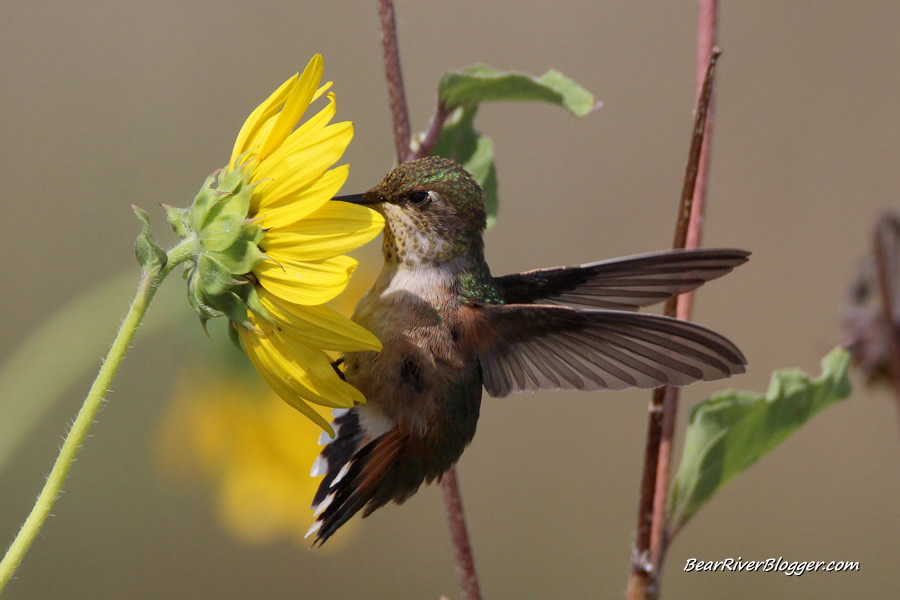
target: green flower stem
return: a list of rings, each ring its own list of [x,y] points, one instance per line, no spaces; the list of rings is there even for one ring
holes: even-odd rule
[[[137,293],[123,321],[108,353],[67,435],[48,478],[29,515],[0,563],[0,593],[4,589],[15,570],[21,562],[47,518],[59,494],[63,484],[114,377],[161,282],[176,266],[190,258],[197,243],[195,239],[188,239],[172,249],[167,255],[167,263],[156,271],[144,271]]]

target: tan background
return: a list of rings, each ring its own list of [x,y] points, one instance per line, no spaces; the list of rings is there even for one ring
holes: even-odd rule
[[[66,299],[133,263],[132,244],[138,228],[129,204],[149,209],[164,240],[161,202],[186,206],[207,173],[227,159],[236,130],[250,109],[317,51],[325,56],[327,78],[335,80],[341,118],[354,120],[357,134],[345,158],[352,166],[348,192],[373,185],[391,165],[392,143],[373,2],[150,3],[92,2],[7,3],[0,35],[0,178],[3,188],[0,234],[5,290],[0,299],[0,359]],[[738,341],[750,360],[749,372],[732,384],[763,391],[773,368],[796,365],[818,373],[818,359],[841,338],[838,321],[842,297],[880,210],[897,205],[900,119],[896,1],[723,2],[720,41],[725,53],[721,65],[706,243],[753,249],[752,262],[701,292],[695,317]],[[406,84],[415,128],[424,128],[433,106],[437,79],[444,70],[478,62],[537,73],[556,66],[599,95],[606,107],[580,121],[553,106],[486,105],[477,123],[496,140],[501,201],[499,224],[486,239],[495,274],[668,247],[688,142],[693,97],[695,2],[576,2],[400,2],[398,9]],[[261,547],[243,546],[221,533],[205,495],[172,490],[152,465],[151,443],[186,344],[160,335],[142,340],[133,351],[48,523],[7,592],[8,598],[416,598],[459,597],[437,488],[425,489],[404,507],[388,507],[367,520],[343,551],[322,555],[287,542]],[[889,598],[898,595],[898,413],[889,393],[858,390],[850,401],[831,408],[715,498],[674,542],[663,588],[667,598]],[[489,598],[617,598],[624,592],[633,535],[648,393],[595,394],[563,393],[485,400],[479,434],[459,465],[483,589]],[[43,421],[0,476],[0,540],[10,540],[40,487],[89,381],[85,377]],[[858,574],[683,574],[687,557],[711,560],[740,556],[745,559],[852,560],[862,564]],[[693,386],[683,397],[692,404],[724,385]],[[109,322],[117,321],[126,301],[111,298]],[[78,339],[59,340],[79,353]]]

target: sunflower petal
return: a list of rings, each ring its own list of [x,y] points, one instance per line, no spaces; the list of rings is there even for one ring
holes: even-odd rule
[[[316,91],[313,97],[311,102],[313,102],[319,98],[323,94],[329,90],[332,87],[333,83],[331,80],[320,86]]]
[[[264,161],[254,170],[254,181],[260,182],[254,192],[254,198],[259,198],[259,210],[284,199],[312,184],[340,159],[353,137],[353,127],[351,122],[340,122],[310,133],[305,140],[305,146],[286,156],[278,162]]]
[[[342,202],[328,202],[317,211],[286,227],[269,229],[261,244],[262,249],[277,262],[288,261],[314,261],[346,253],[367,243],[377,236],[384,227],[384,218],[376,212],[366,207]]]
[[[326,306],[300,306],[283,301],[264,291],[260,295],[261,301],[272,317],[280,323],[285,337],[291,341],[304,342],[322,349],[346,352],[353,351],[379,351],[383,347],[377,337],[361,326]]]
[[[256,216],[261,226],[267,229],[277,228],[293,224],[327,204],[330,199],[336,195],[346,180],[349,173],[349,165],[341,165],[325,172],[317,181],[285,200],[267,205],[265,209],[260,211]]]
[[[296,80],[284,105],[272,129],[264,140],[259,150],[259,156],[263,160],[284,141],[300,120],[309,105],[315,92],[319,85],[323,71],[323,61],[320,54],[316,54],[309,62],[300,77]]]
[[[283,143],[268,156],[268,160],[273,164],[280,162],[281,159],[299,150],[309,146],[308,136],[313,132],[322,129],[329,123],[336,113],[336,99],[334,93],[329,93],[328,96],[329,103],[323,108],[287,136]]]
[[[358,261],[343,254],[373,239],[383,227],[383,217],[364,207],[330,201],[347,179],[348,166],[335,167],[353,136],[352,122],[331,123],[336,113],[336,96],[329,92],[331,81],[320,86],[324,61],[316,54],[300,74],[289,79],[251,113],[236,138],[227,172],[236,172],[252,192],[246,217],[239,225],[255,233],[249,237],[219,240],[214,251],[228,253],[239,241],[264,252],[264,259],[252,267],[253,277],[245,276],[250,264],[233,265],[228,272],[251,286],[242,297],[251,310],[241,312],[241,319],[229,314],[241,345],[270,387],[282,398],[332,435],[328,419],[309,404],[346,408],[366,401],[360,392],[337,375],[325,351],[379,351],[382,345],[374,334],[323,305],[345,289]],[[327,104],[303,121],[310,104],[327,93]]]
[[[263,288],[276,296],[294,304],[307,305],[316,305],[328,302],[344,290],[358,262],[348,256],[337,256],[326,260],[310,262],[300,262],[286,261],[280,265],[268,260],[257,265],[253,270]]]
[[[328,359],[322,351],[303,344],[290,343],[279,331],[275,330],[265,335],[261,335],[243,327],[239,332],[243,347],[253,363],[274,390],[289,403],[302,411],[307,401],[334,408],[346,408],[366,401],[361,392],[338,377]]]
[[[285,82],[251,113],[244,123],[236,139],[231,156],[230,163],[247,150],[253,145],[259,133],[259,129],[263,125],[281,109],[287,97],[289,92],[299,75],[295,74]]]

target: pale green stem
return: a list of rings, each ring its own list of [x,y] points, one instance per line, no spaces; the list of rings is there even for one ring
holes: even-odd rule
[[[2,592],[15,570],[21,562],[47,518],[59,494],[63,484],[93,421],[102,405],[106,393],[162,280],[176,266],[190,257],[196,240],[186,240],[168,252],[166,265],[157,272],[144,272],[135,297],[123,321],[108,353],[67,435],[47,480],[30,513],[0,564],[0,592]]]

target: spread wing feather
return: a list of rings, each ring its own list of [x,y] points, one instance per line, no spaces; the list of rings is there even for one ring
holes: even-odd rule
[[[700,380],[716,380],[743,372],[746,361],[739,349],[722,335],[695,324],[666,317],[607,310],[578,310],[567,307],[548,305],[480,305],[472,307],[491,333],[476,350],[481,367],[485,387],[491,396],[502,397],[514,392],[544,389],[570,389],[587,390],[659,387],[666,384],[680,386]]]
[[[663,301],[674,295],[695,289],[707,281],[720,277],[748,260],[750,252],[733,249],[697,249],[693,250],[670,250],[590,263],[578,266],[541,269],[495,278],[508,304],[560,304],[578,307],[623,310],[633,310]]]

